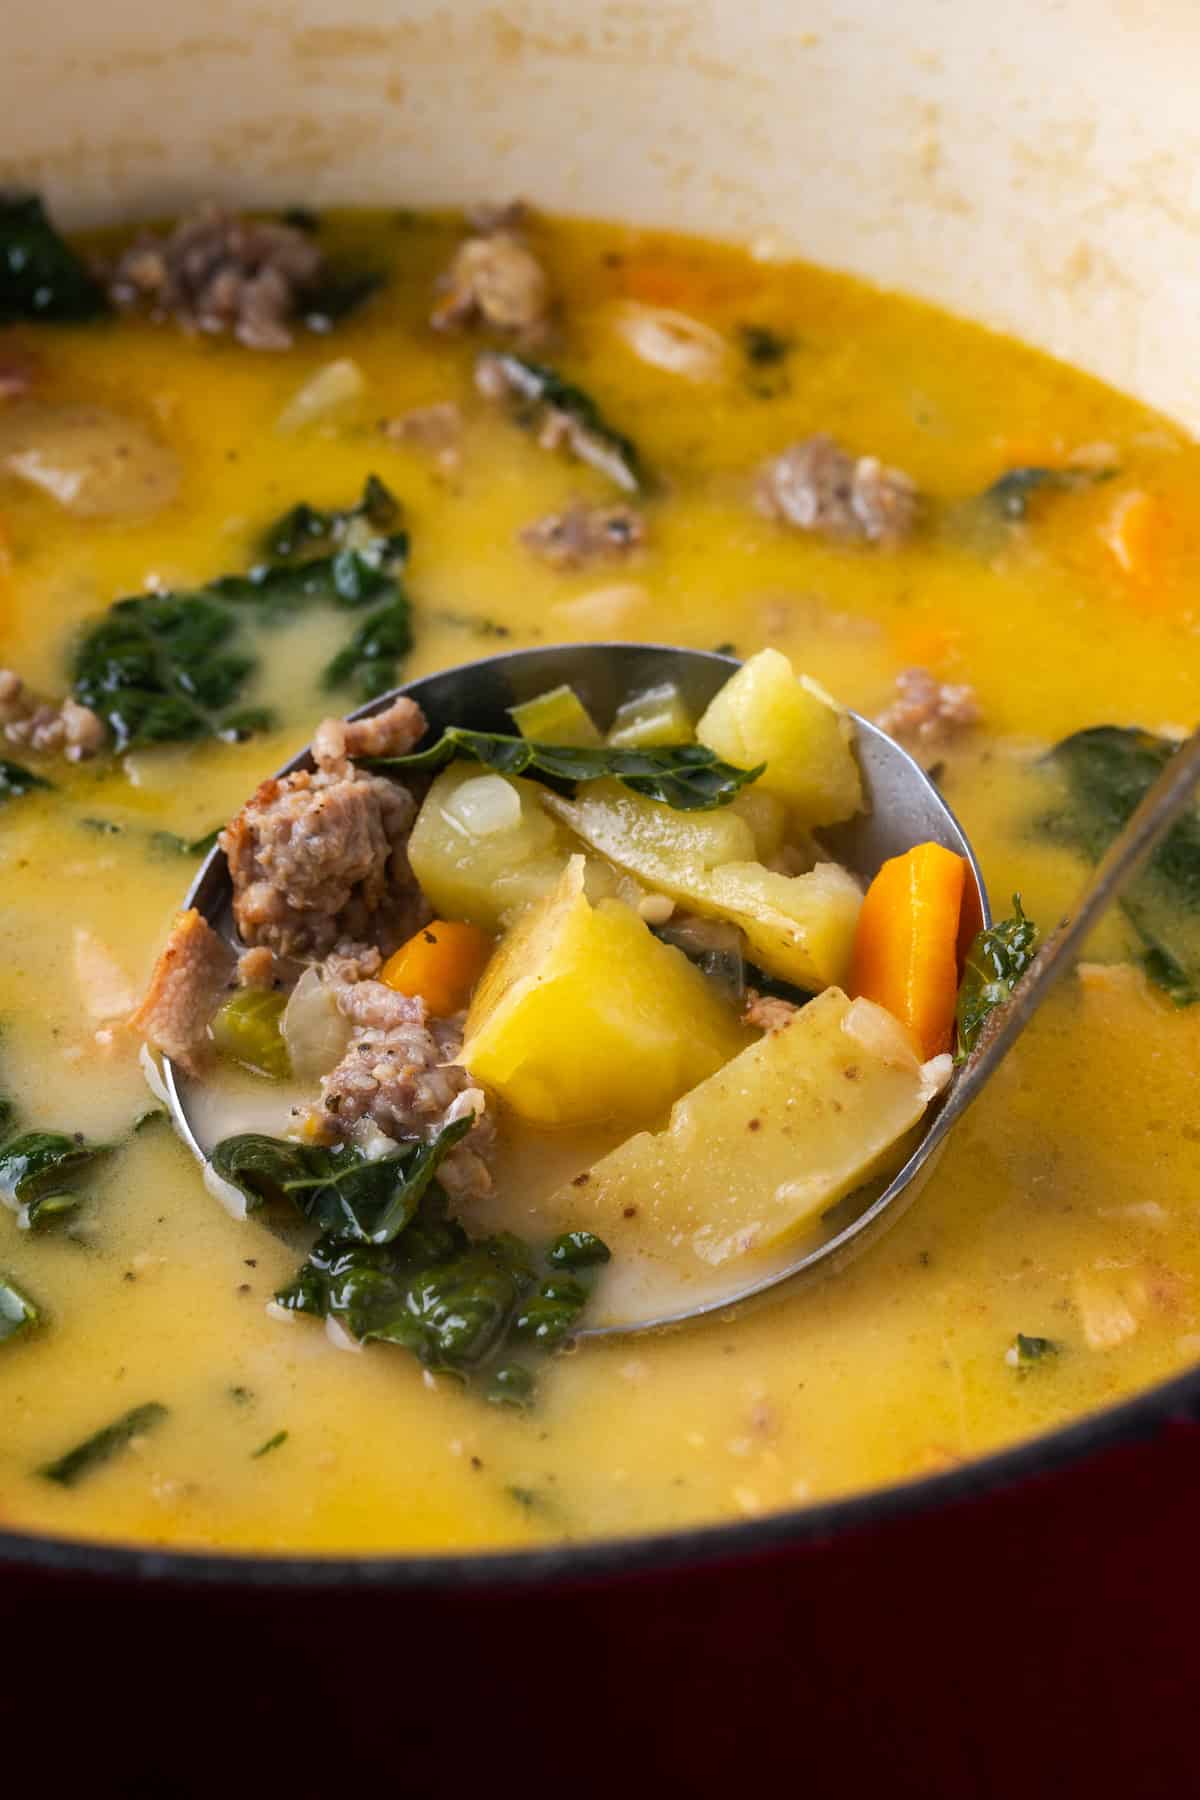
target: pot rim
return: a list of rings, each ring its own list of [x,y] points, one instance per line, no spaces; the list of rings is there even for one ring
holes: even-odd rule
[[[1079,1465],[1089,1457],[1145,1441],[1178,1424],[1194,1423],[1200,1413],[1200,1366],[1111,1407],[944,1472],[758,1518],[635,1535],[506,1550],[426,1555],[401,1553],[305,1555],[158,1548],[0,1530],[0,1575],[28,1570],[63,1576],[83,1575],[164,1586],[252,1588],[257,1591],[492,1591],[680,1571],[738,1558],[805,1548],[927,1510],[994,1496],[1005,1489]]]

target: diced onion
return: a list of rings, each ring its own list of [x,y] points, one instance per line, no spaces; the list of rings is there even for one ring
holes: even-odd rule
[[[445,805],[445,813],[465,831],[476,838],[514,829],[521,823],[521,807],[519,793],[502,775],[488,774],[464,781]]]
[[[340,1060],[348,1044],[351,1027],[339,1010],[332,990],[324,984],[318,969],[311,967],[304,971],[290,997],[280,1022],[280,1029],[287,1049],[293,1075],[301,1079],[318,1077],[329,1072]]]
[[[617,314],[616,329],[628,346],[644,363],[694,381],[711,381],[723,374],[728,355],[728,345],[720,333],[685,314],[670,309],[654,307],[631,301],[622,306]]]
[[[366,380],[359,365],[350,358],[341,358],[325,365],[296,391],[278,416],[276,427],[282,433],[292,433],[313,424],[330,422],[335,415],[353,405],[366,391]]]

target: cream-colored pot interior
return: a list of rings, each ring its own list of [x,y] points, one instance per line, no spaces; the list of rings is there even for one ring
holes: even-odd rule
[[[266,203],[453,202],[524,195],[555,209],[665,223],[751,241],[763,255],[798,254],[925,295],[1072,359],[1193,425],[1200,424],[1200,358],[1187,351],[1200,305],[1200,7],[1192,0],[904,0],[441,0],[57,0],[5,0],[0,10],[0,180],[37,184],[66,222],[163,212],[205,195]]]

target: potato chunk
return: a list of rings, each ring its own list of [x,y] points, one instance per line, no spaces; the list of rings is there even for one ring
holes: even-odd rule
[[[845,821],[863,808],[860,772],[853,751],[853,724],[844,710],[815,682],[803,675],[796,676],[787,657],[775,649],[765,649],[748,660],[717,693],[696,727],[697,739],[726,761],[743,768],[768,765],[756,786],[786,801],[797,824],[808,829]]]
[[[532,901],[547,893],[559,879],[571,850],[566,835],[541,806],[543,790],[535,783],[487,772],[474,763],[454,762],[436,777],[420,809],[408,843],[412,870],[437,917],[465,921],[494,933]]]
[[[909,1133],[950,1075],[950,1058],[919,1063],[900,1024],[877,1005],[829,989],[677,1102],[665,1130],[635,1134],[547,1201],[548,1217],[595,1231],[611,1245],[615,1267],[625,1255],[647,1257],[694,1275],[779,1249],[814,1223],[822,1212],[903,1155]]]
[[[679,951],[658,941],[630,906],[608,898],[591,906],[584,891],[585,858],[573,856],[554,891],[528,910],[500,946],[486,970],[468,1014],[462,1060],[471,1073],[525,1119],[548,1125],[571,1125],[606,1119],[641,1121],[662,1116],[676,1098],[740,1052],[748,1038],[729,1005]]]
[[[682,814],[606,780],[582,784],[575,801],[547,794],[542,802],[591,848],[644,883],[700,915],[728,921],[744,931],[754,960],[769,973],[812,991],[846,980],[862,895],[855,878],[836,865],[825,863],[798,877],[774,873],[755,860],[754,834],[746,820],[729,809],[707,814]]]

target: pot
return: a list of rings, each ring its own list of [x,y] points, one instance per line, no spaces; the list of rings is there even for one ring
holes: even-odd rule
[[[952,1473],[785,1516],[633,1541],[494,1556],[313,1560],[158,1553],[0,1535],[9,1654],[7,1757],[122,1797],[246,1792],[265,1780],[298,1795],[328,1795],[370,1775],[459,1795],[485,1781],[702,1795],[796,1778],[808,1791],[963,1797],[1191,1793],[1190,1550],[1200,1469],[1200,1373],[1065,1429]],[[245,203],[458,203],[528,194],[547,205],[747,238],[763,256],[795,252],[929,297],[1067,357],[1193,425],[1200,423],[1200,359],[1179,356],[1195,317],[1200,219],[1195,203],[1200,10],[1179,0],[1152,9],[1090,0],[1009,0],[1004,9],[940,0],[688,4],[663,0],[308,0],[275,9],[245,1],[7,1],[0,93],[6,125],[0,179],[36,183],[65,224],[169,212],[203,195]]]

